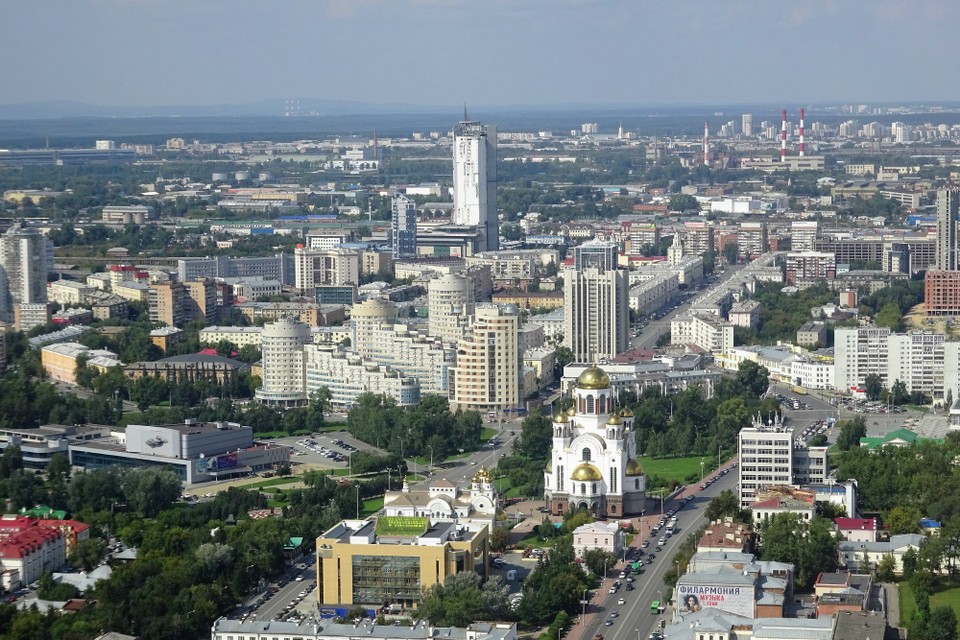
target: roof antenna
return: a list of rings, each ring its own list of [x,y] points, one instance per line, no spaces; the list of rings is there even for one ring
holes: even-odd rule
[[[464,102],[464,122],[468,122],[469,120],[466,102]]]

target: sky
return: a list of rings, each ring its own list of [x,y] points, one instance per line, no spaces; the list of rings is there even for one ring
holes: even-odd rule
[[[289,97],[406,105],[629,105],[960,101],[955,65],[960,53],[958,0],[425,0],[0,0],[0,104],[40,101],[70,101],[123,106],[242,104]]]

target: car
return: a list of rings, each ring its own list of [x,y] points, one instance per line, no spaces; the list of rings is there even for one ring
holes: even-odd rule
[[[621,580],[627,577],[625,571],[620,571],[618,577]]]
[[[652,557],[648,557],[645,561],[645,564],[652,564],[653,560],[653,558]]]
[[[615,618],[619,617],[619,613],[615,611],[613,612],[611,612],[610,615],[611,618]]]
[[[613,586],[611,586],[609,590],[610,595],[611,594],[613,594],[617,593],[617,587]]]
[[[641,548],[648,548],[649,546],[649,541],[646,540],[641,543]]]
[[[635,578],[632,576],[628,576],[626,579],[627,583],[631,583],[634,582]]]
[[[611,619],[607,619],[604,623],[605,626],[612,626],[613,624],[613,620]]]

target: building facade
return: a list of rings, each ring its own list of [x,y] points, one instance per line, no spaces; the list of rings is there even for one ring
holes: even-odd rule
[[[440,338],[444,342],[454,343],[463,338],[472,320],[477,300],[474,281],[469,276],[451,273],[429,281],[428,289],[428,331],[430,335]]]
[[[465,113],[465,119],[458,124],[454,131],[453,150],[453,171],[454,207],[451,220],[457,225],[477,228],[480,232],[481,251],[499,249],[499,227],[497,213],[497,127],[468,120]]]
[[[397,194],[392,197],[391,238],[391,245],[394,259],[403,259],[416,257],[417,210],[416,203],[404,195]]]
[[[13,322],[15,304],[47,303],[47,275],[53,266],[53,244],[46,236],[34,229],[15,223],[0,237],[0,321]]]
[[[261,337],[263,384],[254,394],[259,402],[284,407],[292,407],[305,405],[308,399],[304,374],[304,347],[312,341],[310,327],[304,323],[286,317],[265,325]]]
[[[520,323],[519,310],[514,307],[500,307],[491,304],[477,305],[471,328],[457,344],[456,366],[451,373],[450,404],[456,408],[482,410],[498,410],[518,407],[520,403],[520,378],[521,354],[518,348],[518,334]]]
[[[588,362],[603,358],[612,359],[629,347],[629,308],[630,300],[629,281],[626,271],[615,268],[603,269],[616,251],[615,244],[612,249],[608,247],[592,247],[584,251],[579,247],[574,250],[574,261],[583,264],[595,263],[600,266],[589,266],[564,270],[564,345],[571,349],[575,361]]]

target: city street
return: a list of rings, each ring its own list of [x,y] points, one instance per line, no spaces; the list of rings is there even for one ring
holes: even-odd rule
[[[616,594],[609,594],[609,588],[618,574],[626,565],[622,563],[608,571],[608,575],[587,606],[586,620],[577,622],[568,635],[571,640],[591,640],[595,634],[602,634],[606,640],[633,640],[638,637],[645,640],[661,621],[672,614],[671,607],[659,615],[651,612],[651,604],[655,599],[664,603],[670,599],[670,593],[663,581],[664,575],[669,571],[673,556],[687,535],[707,524],[703,511],[710,500],[725,489],[733,489],[736,483],[736,468],[725,475],[715,472],[721,478],[703,491],[692,485],[664,505],[665,510],[674,509],[681,498],[691,495],[695,498],[685,507],[677,512],[678,530],[667,542],[661,551],[654,552],[655,545],[660,533],[649,535],[650,526],[660,520],[659,512],[642,518],[641,532],[634,538],[632,548],[639,548],[645,539],[651,545],[646,549],[640,549],[646,554],[652,552],[657,556],[651,565],[644,565],[644,572],[637,578],[633,592],[622,589]],[[616,605],[619,598],[626,600],[625,605]],[[614,620],[610,626],[603,624],[608,620]],[[614,612],[619,613],[615,619],[609,615]],[[655,501],[651,500],[647,503],[655,507]],[[729,461],[724,468],[731,468]]]

